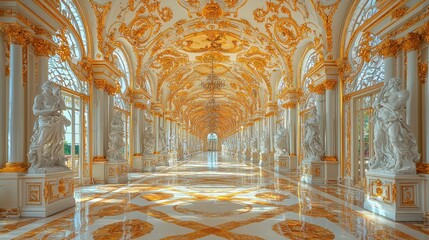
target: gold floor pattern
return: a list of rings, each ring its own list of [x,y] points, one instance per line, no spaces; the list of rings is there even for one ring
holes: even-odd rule
[[[299,183],[297,173],[280,173],[249,164],[225,154],[212,152],[199,155],[187,161],[161,172],[129,175],[133,179],[127,184],[89,186],[77,189],[75,193],[76,207],[48,218],[0,219],[0,239],[230,239],[411,239],[429,239],[429,230],[420,223],[396,223],[362,209],[363,195],[361,191],[337,185],[323,186],[311,186]]]

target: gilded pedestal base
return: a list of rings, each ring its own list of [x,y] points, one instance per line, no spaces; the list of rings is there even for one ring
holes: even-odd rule
[[[129,166],[127,162],[112,163],[108,162],[106,165],[106,176],[107,174],[106,181],[109,184],[127,183],[128,182],[128,178],[127,174],[129,171]]]
[[[250,150],[245,150],[247,151],[243,151],[243,156],[244,160],[249,161],[250,161],[251,157],[251,153]]]
[[[262,166],[270,166],[274,159],[274,153],[260,153],[259,156],[259,165]]]
[[[155,170],[158,162],[159,155],[144,155],[133,159],[133,170],[136,172],[150,172]]]
[[[366,193],[364,207],[366,209],[395,221],[422,221],[423,217],[423,201],[424,197],[422,194],[424,193],[423,186],[423,178],[417,175],[394,175],[370,172],[366,172]]]
[[[283,171],[288,172],[296,169],[297,167],[296,160],[296,156],[289,156],[285,155],[287,156],[275,156],[275,169],[279,171]]]
[[[327,184],[336,184],[338,176],[338,161],[306,161],[304,160],[301,165],[301,181],[307,183],[316,185]]]
[[[251,162],[254,164],[259,164],[259,152],[252,152],[251,155]]]
[[[44,174],[27,174],[22,177],[22,202],[21,217],[47,217],[54,214],[75,206],[74,191],[74,177],[72,171],[62,172]]]

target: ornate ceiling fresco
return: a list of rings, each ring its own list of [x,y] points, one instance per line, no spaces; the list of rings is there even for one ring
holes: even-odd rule
[[[296,87],[296,75],[297,69],[293,67],[304,47],[310,42],[315,42],[314,47],[325,52],[327,57],[332,49],[332,28],[325,32],[326,26],[331,26],[332,16],[341,1],[274,0],[270,1],[250,0],[119,0],[112,1],[94,0],[90,2],[97,16],[98,56],[108,57],[117,46],[123,45],[129,54],[133,54],[135,79],[134,89],[143,89],[146,81],[150,81],[152,101],[161,103],[171,117],[185,123],[200,136],[205,138],[210,131],[208,123],[212,118],[204,104],[213,96],[218,104],[216,132],[221,138],[228,135],[255,117],[256,113],[268,104],[276,101],[277,85],[283,80],[288,88]],[[201,87],[201,80],[211,73],[212,58],[215,74],[226,82],[226,87],[211,93]]]

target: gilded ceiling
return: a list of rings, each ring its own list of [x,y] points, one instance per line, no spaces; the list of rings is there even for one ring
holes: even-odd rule
[[[108,0],[92,0],[92,6],[97,15],[98,55],[108,56],[116,46],[123,45],[134,61],[135,89],[144,88],[144,81],[150,81],[152,101],[161,103],[170,116],[186,124],[201,137],[206,137],[210,130],[208,126],[216,117],[216,133],[222,137],[229,134],[250,121],[268,104],[276,101],[277,85],[283,80],[289,88],[296,87],[296,70],[293,66],[307,44],[315,42],[316,48],[329,54],[332,49],[332,28],[330,33],[324,30],[332,19],[329,15],[335,13],[341,1],[274,0],[270,1],[254,0]],[[226,82],[226,87],[211,93],[201,87],[201,80],[211,73],[212,59],[214,73]],[[215,114],[210,114],[204,104],[213,96],[219,105]]]

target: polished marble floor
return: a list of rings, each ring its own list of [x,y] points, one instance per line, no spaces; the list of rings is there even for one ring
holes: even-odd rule
[[[298,173],[280,173],[249,164],[225,154],[212,152],[198,155],[173,167],[154,173],[133,173],[129,184],[87,186],[75,190],[76,207],[47,218],[0,219],[0,239],[208,239],[373,239],[429,239],[429,228],[419,223],[396,223],[366,211],[362,209],[363,195],[361,191],[337,185],[316,187],[298,183]]]

